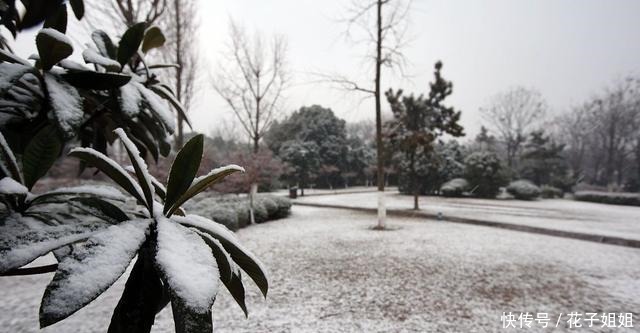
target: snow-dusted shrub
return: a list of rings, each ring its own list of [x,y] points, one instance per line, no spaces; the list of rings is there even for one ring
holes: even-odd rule
[[[278,206],[271,196],[260,195],[256,197],[256,200],[260,202],[265,208],[267,212],[268,218],[269,219],[274,219],[277,214],[278,210]]]
[[[456,178],[449,181],[442,185],[440,189],[442,195],[446,197],[461,197],[464,192],[468,190],[469,184],[464,178]]]
[[[540,196],[540,188],[528,180],[523,179],[521,180],[517,180],[510,183],[506,188],[507,192],[513,196],[517,199],[524,200],[532,200]]]
[[[277,204],[278,208],[276,215],[273,217],[276,219],[283,218],[289,216],[291,211],[291,207],[292,205],[291,200],[285,197],[279,196],[272,196],[273,201]]]
[[[580,201],[584,201],[608,204],[621,205],[640,206],[640,194],[636,193],[616,192],[583,191],[579,191],[574,193],[574,199]]]
[[[506,181],[505,173],[498,157],[495,153],[487,151],[481,151],[470,154],[465,160],[465,178],[469,183],[471,194],[479,197],[490,198],[494,198],[500,192],[500,187],[504,185]]]
[[[542,185],[540,188],[542,198],[549,198],[547,199],[556,198],[562,198],[564,194],[562,190],[556,187],[551,186],[547,185]]]

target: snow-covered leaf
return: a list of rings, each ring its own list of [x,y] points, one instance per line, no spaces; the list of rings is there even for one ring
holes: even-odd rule
[[[53,115],[56,120],[59,127],[64,135],[69,138],[74,136],[77,129],[81,126],[84,115],[82,108],[82,99],[78,91],[68,83],[61,80],[55,75],[51,73],[45,73],[44,78],[49,99],[53,111]]]
[[[105,68],[109,71],[120,71],[121,67],[120,63],[110,58],[101,55],[92,49],[88,48],[83,51],[82,55],[85,62],[89,64],[95,64]]]
[[[188,215],[184,217],[176,216],[172,217],[173,220],[185,226],[192,227],[197,229],[210,235],[219,241],[231,256],[234,262],[238,264],[251,278],[259,288],[264,296],[266,297],[268,290],[268,279],[266,270],[260,261],[249,251],[245,249],[235,237],[233,233],[223,225],[197,215]]]
[[[57,202],[59,198],[94,196],[103,199],[122,201],[126,201],[126,198],[120,191],[113,187],[101,185],[79,185],[81,186],[67,187],[61,187],[35,196],[30,200],[32,205],[33,204],[49,203],[49,199],[55,200]]]
[[[4,94],[16,84],[25,74],[34,72],[34,68],[31,66],[27,66],[20,64],[5,62],[0,64],[0,96],[4,96]]]
[[[236,165],[229,165],[227,166],[218,168],[211,170],[208,174],[199,177],[194,180],[193,183],[185,193],[181,195],[177,201],[173,204],[168,212],[168,217],[183,204],[188,200],[200,193],[221,180],[225,177],[236,172],[245,172],[244,168]]]
[[[173,105],[173,107],[177,110],[180,115],[185,121],[190,128],[192,128],[192,126],[186,111],[183,106],[173,93],[162,85],[153,85],[149,88]]]
[[[120,87],[120,106],[122,111],[124,115],[130,118],[134,118],[139,114],[141,106],[142,98],[141,94],[136,85],[130,83]]]
[[[35,134],[28,143],[25,149],[22,160],[25,185],[30,189],[40,178],[46,174],[61,154],[63,143],[55,127],[51,125],[47,125]]]
[[[48,70],[60,61],[70,56],[73,52],[72,44],[68,37],[56,30],[51,28],[44,28],[36,35],[36,43],[41,62],[43,69]]]
[[[124,145],[125,148],[131,161],[140,186],[141,187],[146,201],[146,205],[149,209],[150,213],[153,213],[154,195],[153,185],[151,179],[146,163],[141,156],[139,150],[131,140],[127,136],[122,128],[119,128],[113,131],[120,139]]]
[[[84,148],[78,147],[73,149],[69,152],[69,156],[76,157],[97,168],[120,186],[140,202],[144,203],[145,201],[142,190],[138,184],[135,181],[121,166],[111,159],[103,154],[91,148]]]
[[[95,30],[91,35],[91,37],[101,55],[115,60],[117,51],[115,46],[113,42],[107,33],[101,30]]]
[[[75,207],[80,209],[88,214],[99,218],[112,224],[116,224],[130,219],[121,209],[109,202],[96,197],[81,197],[79,198],[73,198],[68,202]]]
[[[53,250],[66,245],[83,240],[91,236],[95,231],[104,225],[92,222],[64,225],[46,226],[30,218],[16,215],[8,218],[4,221],[4,225],[0,226],[0,273],[2,273],[20,267]],[[28,226],[35,223],[36,228],[32,228]]]
[[[173,133],[175,130],[175,118],[169,107],[165,101],[161,99],[158,95],[140,83],[136,82],[133,84],[136,84],[144,100],[148,106],[149,111],[153,114],[155,118],[162,123],[166,131]]]
[[[200,165],[203,154],[204,135],[196,135],[188,141],[176,156],[170,170],[167,185],[167,189],[164,207],[164,213],[167,213],[169,210],[177,201],[190,187],[196,175]]]
[[[248,316],[248,311],[246,306],[245,297],[245,291],[244,286],[242,280],[242,275],[240,271],[233,269],[232,272],[232,278],[228,281],[223,281],[225,286],[232,296],[236,302],[244,312],[245,316]]]
[[[1,132],[0,135],[0,169],[6,176],[11,177],[15,180],[22,183],[23,181],[23,176],[18,165],[16,158],[8,144],[5,139]]]
[[[75,247],[72,253],[64,258],[58,265],[58,269],[52,280],[45,290],[40,309],[40,327],[45,327],[64,319],[77,311],[92,301],[101,294],[122,275],[146,238],[151,219],[145,220],[131,220],[110,227],[103,231],[94,234],[86,242]]]
[[[215,259],[218,265],[220,274],[220,279],[223,281],[230,281],[232,277],[233,266],[233,262],[230,256],[218,240],[205,233],[193,228],[193,229],[205,242],[211,249]]]
[[[157,221],[157,249],[155,260],[157,266],[171,292],[171,298],[172,306],[184,308],[186,312],[205,314],[209,312],[218,290],[219,273],[217,264],[211,250],[202,239],[194,232],[168,219],[160,217]]]
[[[27,188],[22,184],[10,177],[5,177],[0,180],[0,195],[21,195],[25,196],[29,193]]]
[[[7,62],[17,64],[21,64],[25,66],[31,66],[31,64],[27,61],[10,52],[6,50],[0,49],[0,61],[5,62]]]

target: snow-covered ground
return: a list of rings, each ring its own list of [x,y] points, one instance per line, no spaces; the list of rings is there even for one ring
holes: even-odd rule
[[[638,327],[640,301],[640,251],[635,249],[484,227],[405,218],[392,218],[389,223],[396,229],[382,232],[368,229],[375,223],[373,215],[349,211],[295,206],[291,218],[242,229],[237,233],[242,242],[261,258],[270,271],[271,287],[267,302],[262,299],[257,288],[247,281],[250,316],[247,320],[225,290],[219,295],[214,310],[215,332],[504,332],[500,318],[501,312],[547,312],[553,317],[570,312],[635,312],[634,324]],[[0,327],[7,332],[37,332],[38,303],[50,275],[23,278],[0,277]],[[124,284],[122,280],[86,308],[43,332],[104,332]],[[521,330],[525,332],[627,332],[631,329],[548,329]],[[169,309],[164,309],[157,320],[154,332],[173,332]]]
[[[505,223],[530,225],[538,227],[633,239],[640,239],[640,207],[610,205],[576,201],[565,199],[548,199],[532,201],[459,198],[428,197],[422,196],[420,200],[420,207],[422,211],[434,214],[441,212],[444,217],[453,216]],[[377,207],[377,193],[373,192],[334,195],[310,196],[301,197],[295,200],[301,202],[372,208]],[[401,195],[396,191],[389,191],[386,195],[387,207],[391,209],[411,209],[413,205],[413,196]]]

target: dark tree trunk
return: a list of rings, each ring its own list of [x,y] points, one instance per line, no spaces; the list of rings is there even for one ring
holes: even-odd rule
[[[376,72],[375,79],[375,90],[376,126],[377,169],[377,186],[379,194],[378,205],[378,228],[385,228],[385,217],[386,213],[383,199],[385,183],[384,174],[384,163],[381,116],[381,76],[382,54],[382,7],[385,1],[381,0],[377,0],[377,34],[376,57],[376,61],[375,68]]]
[[[176,96],[179,101],[182,102],[182,71],[183,65],[181,52],[182,48],[181,46],[182,42],[181,9],[181,0],[175,0],[174,3],[176,26],[176,64],[179,66],[176,70]],[[177,132],[175,140],[175,149],[178,150],[182,148],[184,140],[183,129],[183,124],[184,120],[180,114],[178,114],[177,123]]]

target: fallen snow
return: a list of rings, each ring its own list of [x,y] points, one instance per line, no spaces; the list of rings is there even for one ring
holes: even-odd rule
[[[0,180],[0,194],[9,195],[26,195],[29,193],[27,188],[24,185],[9,177],[5,177]]]
[[[48,288],[41,309],[42,313],[57,318],[65,317],[73,313],[94,299],[116,281],[124,272],[146,238],[151,220],[131,220],[110,227],[94,235],[81,245],[75,246],[71,254],[67,256],[59,263],[58,270]]]
[[[157,226],[158,234],[157,239],[158,247],[156,257],[156,261],[167,281],[169,288],[182,304],[192,310],[199,313],[206,313],[211,308],[219,287],[219,274],[218,267],[211,250],[201,238],[194,232],[166,218],[159,218]]]
[[[500,317],[503,311],[547,312],[556,315],[572,311],[587,312],[635,312],[634,326],[640,304],[640,250],[513,231],[412,218],[388,218],[392,231],[380,232],[369,230],[375,223],[375,215],[339,210],[295,206],[289,218],[241,229],[237,234],[238,239],[261,258],[271,271],[271,289],[266,302],[255,286],[245,280],[249,318],[245,317],[228,292],[220,292],[212,311],[217,332],[503,332]],[[65,321],[43,330],[38,330],[37,315],[42,291],[51,279],[50,275],[0,278],[3,300],[0,304],[0,327],[9,332],[104,332],[124,287],[126,275],[98,299]],[[174,332],[171,310],[169,306],[159,314],[152,332]],[[572,329],[563,326],[548,332],[588,332],[588,328]],[[614,332],[630,332],[634,330],[615,329]],[[593,329],[597,332],[608,332],[604,329]]]
[[[76,89],[70,85],[57,79],[55,75],[46,71],[44,78],[54,116],[66,136],[74,136],[76,130],[82,123],[84,114],[82,108],[82,98]]]

